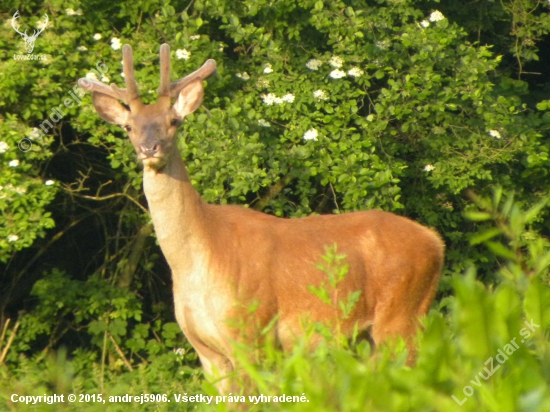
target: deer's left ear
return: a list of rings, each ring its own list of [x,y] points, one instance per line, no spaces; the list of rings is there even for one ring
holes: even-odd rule
[[[189,114],[193,112],[199,107],[202,102],[204,93],[203,81],[199,79],[199,80],[192,82],[184,87],[180,92],[176,101],[172,108],[178,117],[183,118]]]

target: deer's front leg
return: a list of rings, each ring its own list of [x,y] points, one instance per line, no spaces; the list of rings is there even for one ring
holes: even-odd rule
[[[214,384],[218,391],[222,395],[226,395],[231,392],[239,392],[233,390],[231,384],[231,376],[229,376],[234,370],[233,362],[228,357],[213,350],[199,342],[193,343],[191,339],[189,340],[197,352],[199,356],[203,370],[207,379]]]

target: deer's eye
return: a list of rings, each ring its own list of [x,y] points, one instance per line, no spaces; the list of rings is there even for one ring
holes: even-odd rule
[[[123,128],[128,132],[130,132],[132,129],[130,125],[124,125]]]
[[[170,125],[173,127],[177,127],[183,122],[180,119],[176,118],[175,118],[170,121]]]

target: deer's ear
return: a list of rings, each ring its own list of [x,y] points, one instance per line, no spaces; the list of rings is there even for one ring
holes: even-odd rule
[[[123,126],[127,123],[128,116],[130,112],[116,99],[107,95],[93,91],[92,96],[92,102],[99,116],[104,120],[112,124],[115,124]]]
[[[173,109],[177,116],[183,118],[189,114],[193,112],[199,107],[202,102],[204,91],[202,80],[199,80],[192,82],[184,87],[180,92],[176,101],[174,105],[173,104]]]

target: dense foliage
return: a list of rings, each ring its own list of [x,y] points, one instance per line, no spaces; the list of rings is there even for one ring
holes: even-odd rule
[[[172,47],[172,76],[188,74],[210,57],[218,62],[218,76],[208,80],[203,106],[185,121],[179,144],[195,186],[207,202],[241,204],[283,217],[379,208],[408,216],[440,231],[447,245],[446,262],[437,299],[426,321],[416,368],[404,367],[403,348],[382,348],[374,357],[364,342],[350,348],[330,340],[312,355],[299,345],[287,356],[268,346],[261,364],[243,363],[255,392],[273,395],[306,395],[310,402],[285,405],[288,410],[405,410],[548,410],[550,406],[548,251],[548,190],[550,102],[540,91],[548,90],[546,79],[533,72],[548,70],[543,37],[550,29],[549,4],[530,0],[459,3],[451,1],[365,0],[330,1],[316,0],[222,0],[110,2],[73,1],[27,2],[9,0],[0,6],[0,186],[0,404],[24,410],[10,401],[11,394],[80,393],[115,395],[149,393],[216,394],[202,378],[196,356],[173,320],[169,271],[156,244],[142,194],[140,168],[122,130],[99,120],[87,95],[80,93],[75,80],[87,76],[122,85],[121,44],[133,45],[138,83],[145,101],[155,101],[158,82],[158,48],[165,41]],[[492,377],[478,381],[486,360],[499,354],[526,326],[530,333]],[[11,24],[28,33],[43,26],[45,12],[49,17],[48,27],[37,37],[33,53],[45,59],[19,60],[25,44]],[[174,409],[176,405],[154,403],[149,408]],[[102,410],[105,406],[90,404],[76,406]],[[261,404],[258,410],[274,408],[274,404]]]

